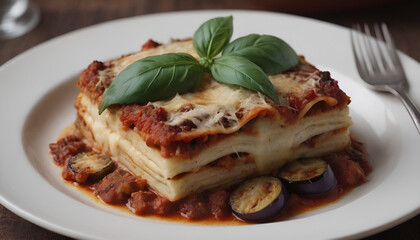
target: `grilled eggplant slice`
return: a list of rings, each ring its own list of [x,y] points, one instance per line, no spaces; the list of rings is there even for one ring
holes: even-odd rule
[[[115,169],[115,165],[111,158],[105,155],[93,152],[83,152],[85,153],[80,153],[73,157],[68,160],[67,168],[63,173],[63,175],[68,175],[67,180],[71,180],[75,181],[79,183],[96,182],[100,180],[109,173]]]
[[[281,181],[277,178],[269,176],[262,176],[246,181],[238,186],[231,194],[230,199],[230,204],[234,215],[239,219],[244,221],[261,222],[269,220],[277,216],[284,206],[287,199],[287,194],[282,185]]]
[[[300,195],[316,195],[323,194],[328,192],[335,187],[337,182],[333,172],[331,168],[325,160],[318,158],[311,158],[309,159],[300,159],[286,165],[282,170],[279,175],[279,176],[284,182],[286,186],[290,191]]]

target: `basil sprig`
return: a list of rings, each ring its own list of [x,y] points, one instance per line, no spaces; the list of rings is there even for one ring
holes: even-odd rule
[[[99,111],[100,114],[110,105],[123,103],[127,104],[134,103],[142,104],[151,101],[155,101],[165,99],[173,96],[177,93],[184,93],[196,86],[203,77],[204,69],[194,57],[185,53],[169,53],[167,54],[152,56],[141,59],[126,67],[113,81],[105,93]]]
[[[211,19],[201,25],[195,33],[193,39],[193,44],[194,48],[198,54],[202,59],[210,60],[222,51],[229,44],[233,31],[233,20],[232,15],[228,17],[220,17]]]
[[[144,104],[150,101],[156,101],[172,97],[178,93],[184,93],[195,87],[202,79],[204,72],[210,72],[216,81],[226,84],[236,85],[265,94],[275,102],[280,103],[276,91],[266,74],[278,73],[296,66],[298,62],[298,57],[292,48],[279,38],[273,36],[252,34],[238,39],[229,44],[233,30],[233,16],[212,18],[201,25],[195,33],[193,39],[193,47],[200,57],[200,61],[186,53],[171,53],[143,58],[133,63],[126,68],[114,79],[109,87],[105,92],[99,111],[99,115],[108,107],[115,104]]]
[[[293,49],[284,41],[274,36],[266,35],[251,34],[235,40],[226,47],[223,52],[223,55],[235,55],[244,57],[256,64],[263,69],[265,73],[270,74],[278,73],[290,69],[298,64],[299,58]]]
[[[240,56],[223,56],[219,58],[216,58],[211,66],[211,73],[214,79],[218,81],[223,83],[241,86],[258,92],[262,92],[275,101],[279,103],[278,97],[276,92],[272,84],[262,69],[255,64],[251,62],[245,58]]]

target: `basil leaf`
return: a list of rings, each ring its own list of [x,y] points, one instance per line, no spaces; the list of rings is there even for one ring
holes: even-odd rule
[[[143,104],[152,101],[156,101],[168,98],[173,96],[177,93],[183,93],[191,89],[199,83],[202,78],[205,68],[192,56],[185,53],[170,53],[161,55],[147,57],[139,60],[133,63],[123,70],[113,81],[105,93],[99,111],[99,115],[109,106],[115,104],[128,104],[132,103]]]
[[[213,63],[210,68],[212,76],[216,81],[228,84],[238,85],[243,87],[249,89],[260,92],[266,95],[270,98],[277,103],[279,103],[278,96],[274,87],[270,81],[267,76],[260,67],[243,57],[239,56],[230,56],[226,55],[215,59]]]
[[[218,54],[229,44],[233,31],[233,16],[227,17],[220,17],[211,19],[202,24],[195,33],[193,39],[193,44],[194,48],[198,54],[201,58],[205,58],[209,60]]]
[[[268,74],[272,74],[282,72],[291,68],[298,64],[299,58],[293,49],[284,41],[272,35],[266,35],[250,34],[250,35],[239,38],[234,41],[227,46],[222,55],[232,55],[241,56],[246,58],[259,66]]]

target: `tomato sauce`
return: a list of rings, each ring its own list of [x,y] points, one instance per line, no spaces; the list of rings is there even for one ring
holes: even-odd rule
[[[171,202],[167,199],[156,194],[147,187],[147,182],[140,177],[132,175],[124,170],[118,168],[98,182],[94,183],[80,182],[75,185],[95,196],[107,205],[130,210],[134,214],[144,217],[157,218],[170,221],[177,221],[193,223],[218,224],[229,225],[244,223],[233,216],[229,203],[230,192],[234,188],[212,190],[197,194],[193,194],[175,202]],[[340,199],[353,189],[366,181],[366,177],[372,170],[366,151],[361,143],[353,139],[351,146],[340,152],[329,155],[324,158],[330,165],[337,179],[337,184],[330,192],[316,196],[300,196],[291,192],[284,208],[273,221],[281,221],[302,213],[319,208]],[[54,158],[58,156],[63,157],[63,153],[58,153],[55,149],[59,146],[65,149],[73,149],[75,145],[79,147],[81,140],[74,136],[70,135],[50,145],[51,152]],[[67,161],[79,151],[65,151]],[[57,164],[64,167],[62,172],[66,172],[66,164]],[[70,181],[78,181],[74,179]]]

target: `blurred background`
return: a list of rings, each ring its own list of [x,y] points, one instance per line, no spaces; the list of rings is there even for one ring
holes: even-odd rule
[[[355,23],[372,22],[378,22],[382,21],[387,23],[395,40],[398,49],[408,54],[420,62],[420,0],[346,0],[342,1],[324,0],[196,0],[30,0],[41,9],[41,20],[34,30],[23,36],[10,40],[0,40],[0,65],[27,49],[33,46],[59,35],[84,27],[98,23],[115,19],[133,16],[162,12],[186,10],[213,9],[245,9],[262,10],[295,14],[334,23],[348,27]]]
[[[397,48],[416,60],[420,62],[420,0],[355,0],[351,1],[315,0],[29,0],[40,9],[40,20],[33,30],[23,36],[6,40],[0,40],[0,66],[4,63],[28,49],[47,40],[74,30],[102,22],[120,18],[156,13],[173,11],[211,9],[238,9],[261,10],[294,14],[337,24],[346,27],[350,27],[355,23],[365,23],[383,22],[387,23],[394,38]],[[69,239],[67,238],[43,229],[19,217],[0,205],[0,239]],[[366,239],[420,239],[420,215],[400,225]],[[0,0],[2,4],[9,0]]]

